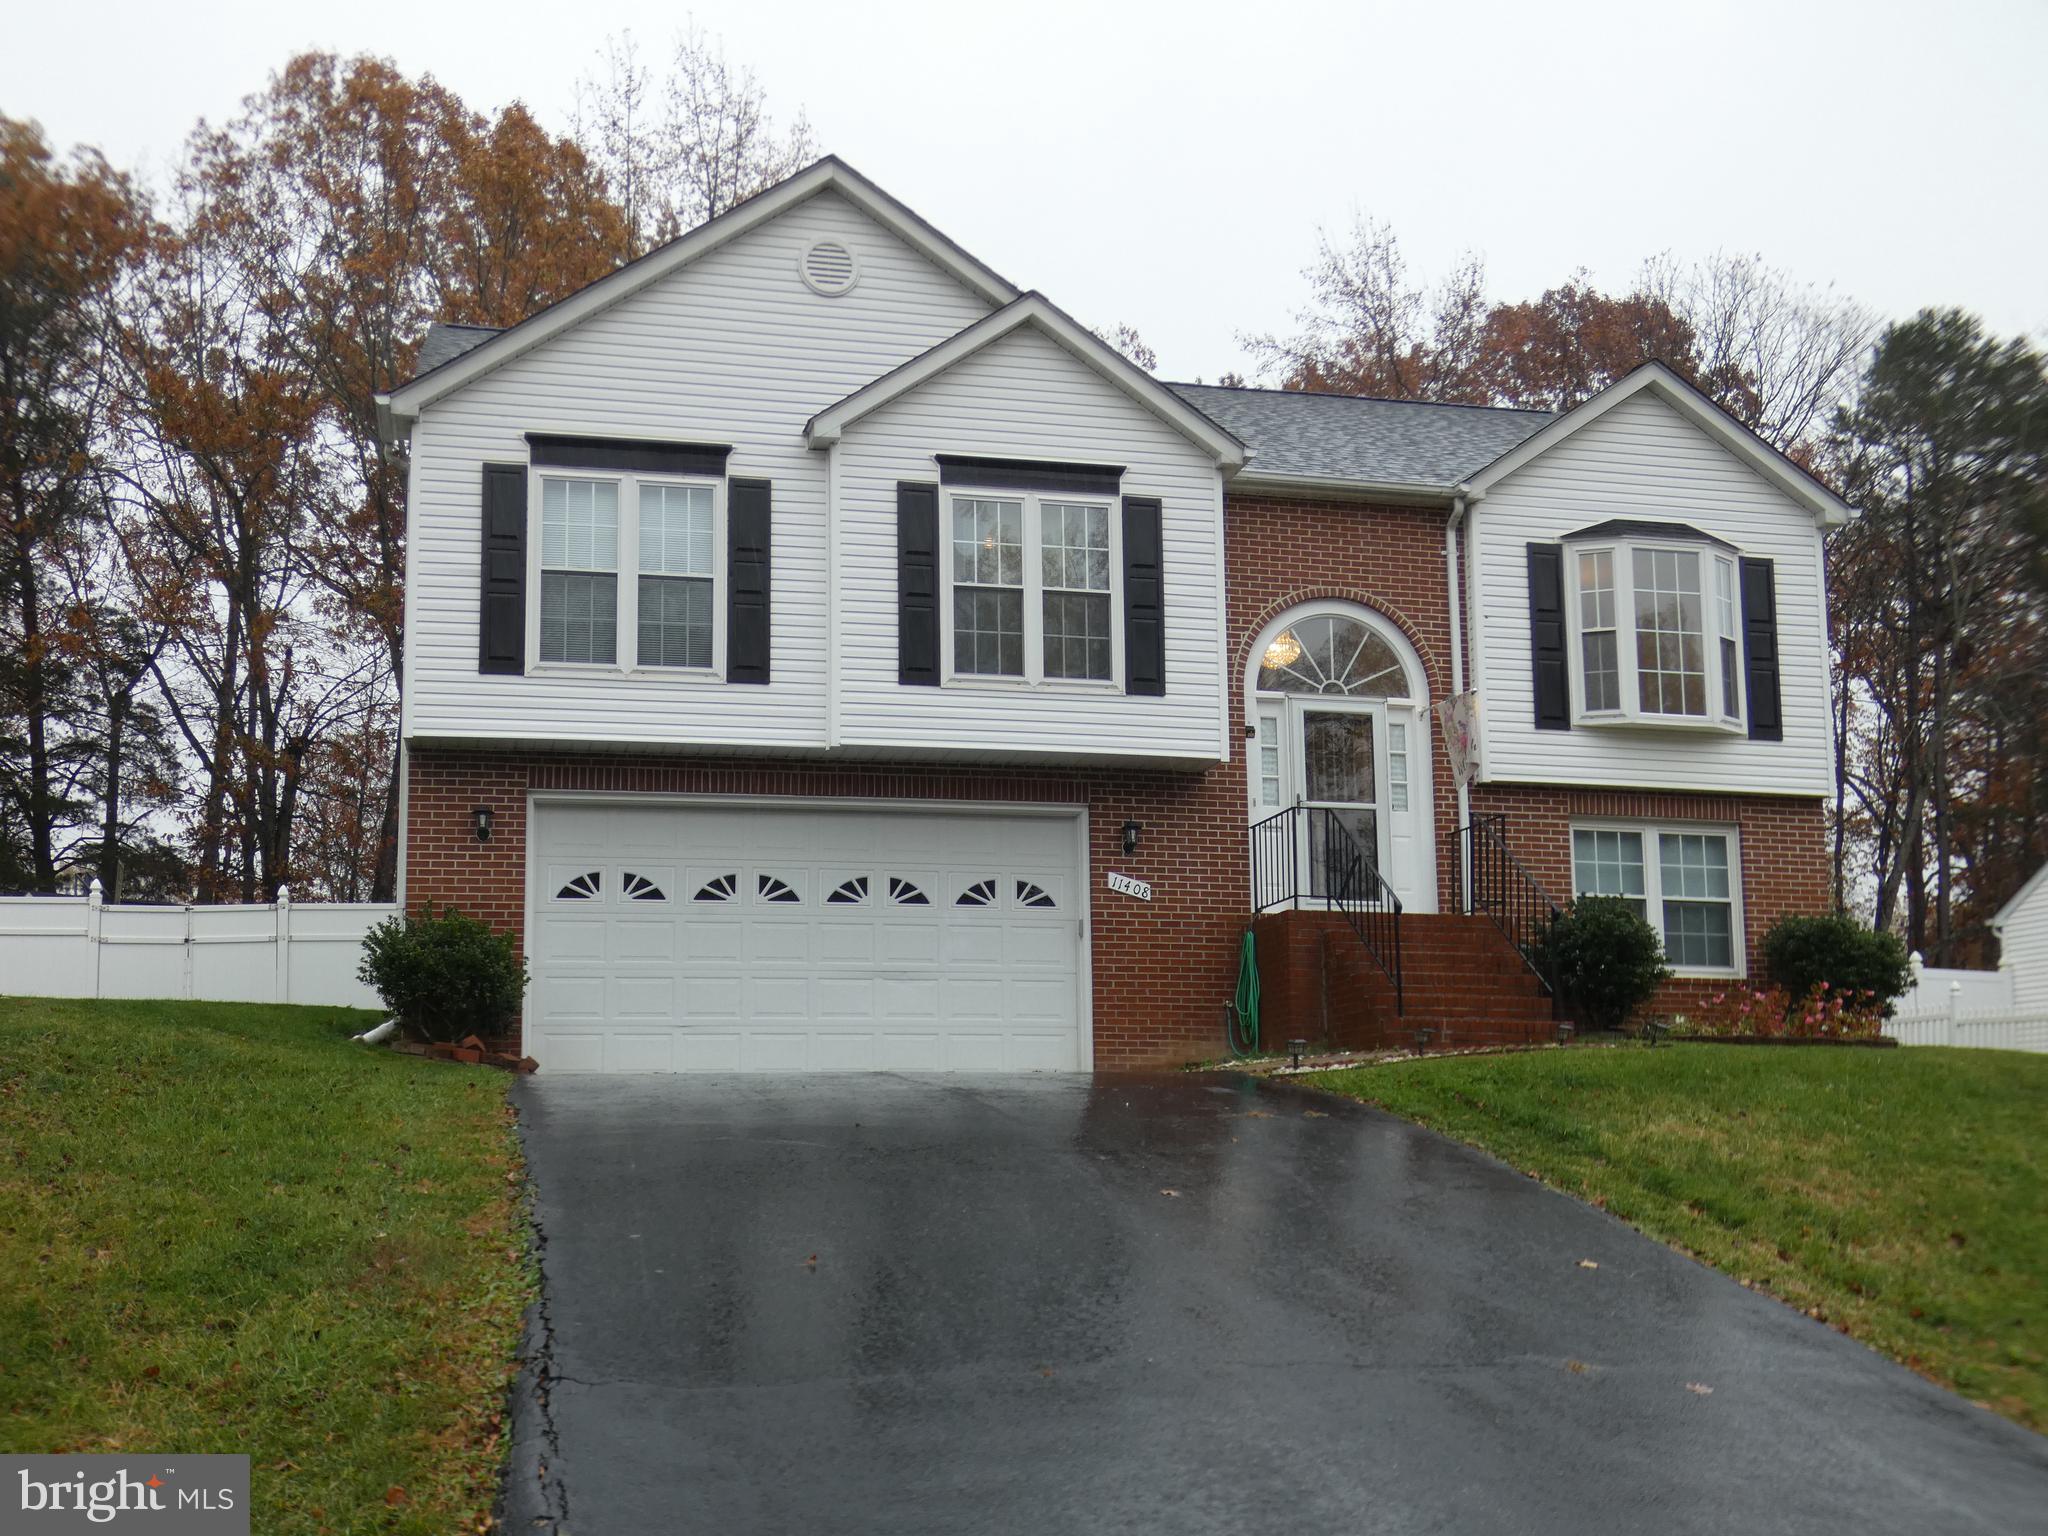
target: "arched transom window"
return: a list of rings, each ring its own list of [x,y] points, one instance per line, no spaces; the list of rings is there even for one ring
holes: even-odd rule
[[[1261,692],[1378,697],[1408,697],[1410,690],[1403,664],[1391,644],[1362,621],[1343,615],[1318,615],[1293,622],[1269,643],[1262,656],[1256,687]]]

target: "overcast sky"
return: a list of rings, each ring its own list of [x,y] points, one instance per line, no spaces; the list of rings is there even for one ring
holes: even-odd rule
[[[1089,324],[1131,323],[1157,350],[1166,377],[1209,377],[1246,366],[1239,335],[1291,327],[1319,226],[1346,227],[1360,210],[1393,223],[1419,275],[1434,275],[1467,246],[1485,257],[1495,297],[1529,297],[1583,265],[1605,284],[1626,284],[1646,255],[1746,251],[1898,316],[1928,304],[1963,304],[2001,331],[2048,332],[2048,5],[2044,0],[1725,4],[1268,4],[1070,5],[704,3],[693,14],[761,78],[781,116],[803,106],[820,140],[1021,286],[1038,288]],[[660,51],[686,11],[640,0],[351,0],[314,10],[272,0],[222,4],[99,3],[12,8],[0,53],[0,113],[38,119],[57,143],[91,142],[119,163],[164,171],[196,118],[224,118],[296,50],[376,51],[410,72],[432,72],[480,110],[520,97],[546,122],[565,128],[574,85],[607,34],[631,29],[646,51]]]

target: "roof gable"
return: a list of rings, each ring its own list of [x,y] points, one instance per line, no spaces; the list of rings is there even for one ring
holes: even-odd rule
[[[991,305],[1007,304],[1017,297],[1017,289],[910,209],[837,158],[828,156],[750,199],[503,331],[489,332],[477,327],[440,327],[439,347],[422,347],[420,374],[377,399],[388,432],[413,419],[429,404],[825,191],[836,192]]]
[[[806,426],[806,440],[813,448],[831,445],[853,423],[921,386],[1024,326],[1039,331],[1186,438],[1203,448],[1227,471],[1241,466],[1249,456],[1245,443],[1035,292],[1027,293],[814,415]]]
[[[2044,863],[2001,908],[1989,921],[1994,932],[2000,932],[2013,915],[2032,900],[2048,883],[2048,863]]]
[[[1650,391],[1800,505],[1807,507],[1822,526],[1837,526],[1854,518],[1854,510],[1821,482],[1748,429],[1666,365],[1653,361],[1644,363],[1622,379],[1563,414],[1471,476],[1462,489],[1473,499],[1481,498],[1495,484],[1639,394]]]

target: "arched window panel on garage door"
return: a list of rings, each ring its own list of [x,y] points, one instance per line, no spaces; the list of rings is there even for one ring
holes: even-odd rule
[[[670,900],[676,883],[674,867],[655,865],[637,864],[620,867],[616,888],[621,900],[637,904],[665,903]]]
[[[546,882],[551,901],[568,902],[589,902],[603,899],[605,888],[604,870],[586,866],[570,865],[550,865]]]
[[[738,900],[740,889],[740,873],[734,869],[724,869],[715,867],[692,868],[688,871],[685,883],[692,888],[691,901],[698,903],[726,903]]]
[[[755,871],[752,893],[757,904],[772,906],[791,906],[803,904],[807,899],[805,889],[808,884],[808,871],[798,868],[771,869],[762,868]]]

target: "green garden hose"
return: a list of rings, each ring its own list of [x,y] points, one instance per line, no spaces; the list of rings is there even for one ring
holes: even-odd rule
[[[1243,935],[1240,966],[1235,995],[1228,1012],[1228,1040],[1233,1054],[1239,1057],[1249,1057],[1259,1050],[1259,1011],[1260,985],[1253,932],[1248,928]]]

